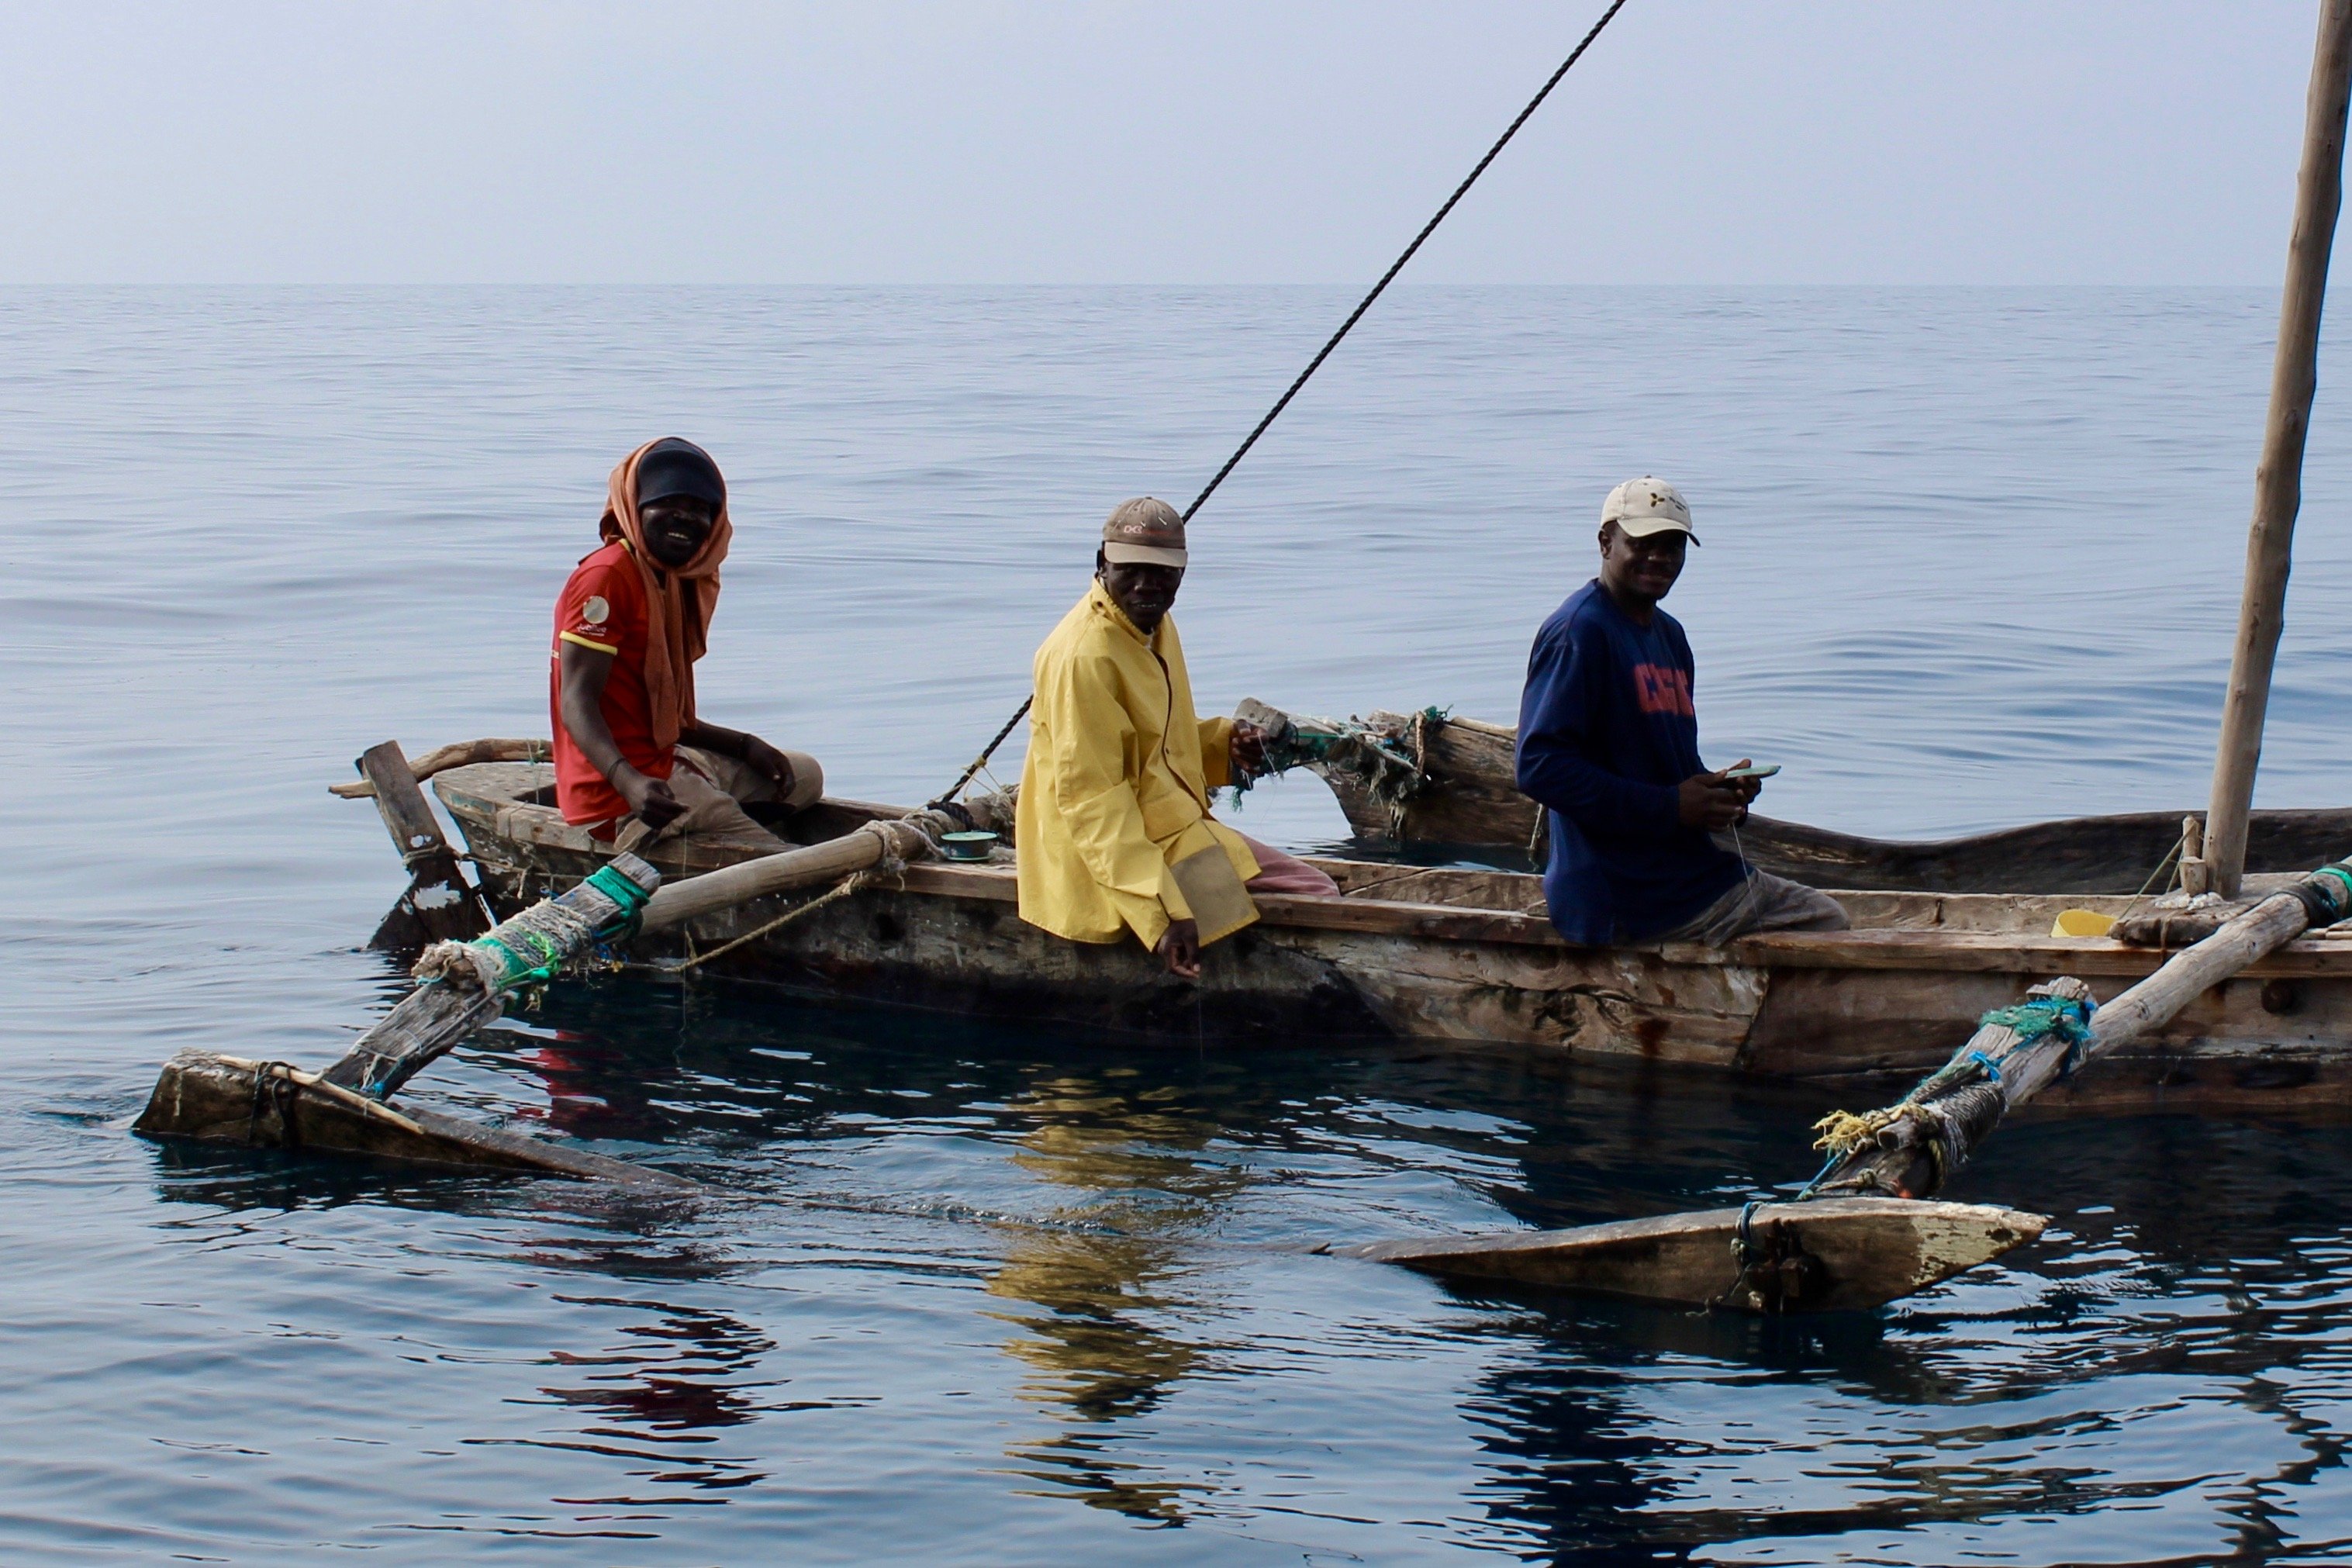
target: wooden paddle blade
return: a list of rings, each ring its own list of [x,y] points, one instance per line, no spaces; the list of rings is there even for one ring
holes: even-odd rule
[[[168,1061],[134,1130],[144,1134],[241,1145],[357,1154],[431,1165],[501,1170],[607,1181],[636,1188],[691,1192],[701,1184],[675,1175],[426,1110],[398,1110],[281,1063],[268,1064],[191,1049]]]
[[[1743,1210],[1730,1207],[1567,1229],[1490,1236],[1408,1239],[1333,1249],[1339,1255],[1391,1262],[1446,1279],[1541,1288],[1685,1306],[1720,1306],[1741,1310],[1803,1312],[1870,1309],[1919,1290],[2040,1237],[2047,1216],[2002,1207],[1885,1198],[1848,1198],[1759,1206],[1748,1226],[1748,1268],[1734,1251]]]

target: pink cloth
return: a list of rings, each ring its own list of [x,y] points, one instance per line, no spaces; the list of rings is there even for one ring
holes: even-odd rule
[[[1335,881],[1324,872],[1297,858],[1243,834],[1244,840],[1262,869],[1244,885],[1251,894],[1289,895],[1313,897],[1339,897],[1339,890]]]

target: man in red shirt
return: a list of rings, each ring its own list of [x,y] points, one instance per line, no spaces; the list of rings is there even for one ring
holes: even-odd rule
[[[765,803],[793,812],[814,803],[823,793],[823,773],[815,759],[698,719],[692,668],[703,653],[731,532],[723,479],[707,452],[674,437],[641,447],[614,469],[600,529],[604,543],[576,566],[556,604],[550,695],[558,803],[566,819],[627,850],[677,833],[717,836],[772,851],[786,846],[743,810],[746,804]]]

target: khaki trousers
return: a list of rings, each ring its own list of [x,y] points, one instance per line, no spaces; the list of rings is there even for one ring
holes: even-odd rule
[[[677,764],[668,782],[671,794],[688,809],[659,832],[652,832],[633,814],[619,819],[614,842],[617,850],[642,852],[645,847],[685,837],[718,838],[773,852],[791,847],[743,811],[745,804],[780,804],[795,812],[814,804],[824,794],[822,764],[805,753],[784,750],[793,773],[793,791],[780,801],[773,781],[738,759],[683,744],[676,749]]]
[[[1836,931],[1850,929],[1851,921],[1844,909],[1828,895],[1806,886],[1748,868],[1746,879],[1694,918],[1673,930],[1644,939],[1650,942],[1691,942],[1717,947],[1741,935],[1780,931]]]

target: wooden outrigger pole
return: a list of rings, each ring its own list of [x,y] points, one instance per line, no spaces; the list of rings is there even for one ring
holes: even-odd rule
[[[2291,564],[2293,534],[2302,498],[2302,468],[2315,385],[2317,353],[2327,274],[2341,202],[2347,103],[2352,101],[2352,0],[2323,0],[2307,101],[2305,130],[2264,439],[2257,472],[2239,624],[2223,712],[2202,857],[2213,891],[2237,898],[2245,863],[2247,830]],[[2189,869],[2183,880],[2194,891],[2197,873]]]
[[[662,1172],[426,1110],[394,1109],[388,1102],[412,1076],[500,1016],[510,997],[541,985],[600,946],[620,947],[642,932],[669,929],[753,900],[816,886],[836,886],[877,868],[923,856],[954,821],[928,812],[867,825],[841,837],[756,858],[666,886],[651,864],[624,852],[567,892],[531,906],[473,940],[443,940],[425,950],[415,973],[422,984],[352,1045],[341,1059],[317,1072],[192,1047],[166,1062],[134,1130],[153,1136],[598,1179],[640,1188],[694,1189],[698,1184]],[[394,775],[380,768],[364,771],[387,795],[416,787],[404,763]]]

